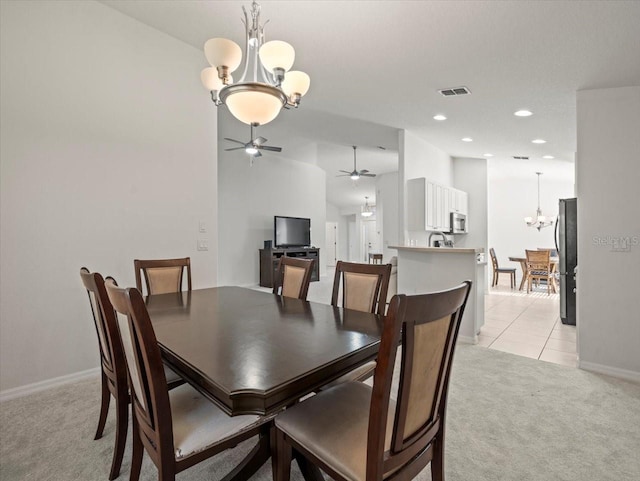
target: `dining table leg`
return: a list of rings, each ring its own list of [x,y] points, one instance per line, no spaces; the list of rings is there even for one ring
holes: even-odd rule
[[[294,450],[293,455],[297,462],[302,475],[306,481],[325,481],[323,475],[321,471],[317,466],[310,462],[303,456]]]
[[[273,423],[267,423],[259,435],[258,442],[241,462],[220,481],[246,481],[254,475],[268,460],[272,456],[271,441],[271,431],[270,427]]]
[[[521,282],[519,288],[520,291],[522,291],[526,280],[527,274],[527,268],[526,261],[520,261],[521,268],[522,272],[522,277]]]

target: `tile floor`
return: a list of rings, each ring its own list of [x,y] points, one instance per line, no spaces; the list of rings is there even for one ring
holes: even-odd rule
[[[495,288],[490,288],[485,298],[485,325],[481,328],[478,345],[544,361],[576,367],[577,363],[576,344],[576,327],[562,324],[559,318],[559,294],[548,295],[544,286],[537,288],[529,294],[524,291],[512,290],[505,281],[505,275],[501,281]]]

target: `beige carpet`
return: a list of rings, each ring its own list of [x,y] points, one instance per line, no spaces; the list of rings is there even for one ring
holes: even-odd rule
[[[543,481],[628,481],[640,479],[640,386],[566,367],[516,356],[475,346],[460,345],[457,349],[450,393],[446,447],[446,473],[448,481],[526,481],[530,480]],[[84,381],[0,404],[0,480],[106,481],[112,455],[114,432],[114,412],[110,413],[103,438],[93,442],[99,407],[99,383],[98,379]],[[199,481],[221,479],[251,446],[247,443],[182,473],[176,479]],[[156,469],[145,455],[141,480],[157,480]],[[130,460],[130,447],[128,443],[119,480],[127,480]],[[270,465],[265,465],[252,479],[259,481],[271,481]],[[430,480],[428,468],[417,478],[422,481]],[[294,467],[292,481],[302,480],[298,470]]]

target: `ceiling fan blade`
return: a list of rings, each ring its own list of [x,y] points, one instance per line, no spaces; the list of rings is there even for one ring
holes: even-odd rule
[[[244,145],[240,147],[238,147],[225,149],[225,151],[233,151],[238,150],[245,149]]]
[[[351,175],[352,173],[352,172],[341,170],[338,171],[341,172],[342,172],[346,174]]]
[[[259,137],[253,140],[253,144],[260,145],[261,145],[266,142],[267,142],[267,139],[263,137]]]
[[[338,174],[340,175],[336,175],[336,177],[350,176],[350,174]]]
[[[245,144],[245,143],[234,139],[228,138],[224,138],[224,140],[226,140],[240,144],[244,146]]]
[[[360,173],[361,175],[364,174],[368,173],[369,171],[365,169],[361,170]]]
[[[363,173],[361,171],[360,176],[371,177],[375,177],[376,175],[377,174]]]
[[[282,148],[280,147],[268,146],[265,145],[261,145],[257,148],[268,151],[281,152],[282,150]]]

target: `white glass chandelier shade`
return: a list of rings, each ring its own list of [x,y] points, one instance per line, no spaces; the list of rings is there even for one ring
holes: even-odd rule
[[[308,92],[310,85],[310,77],[306,73],[299,71],[291,71],[287,73],[285,78],[281,85],[282,89],[288,97],[292,97],[296,95],[303,96]]]
[[[223,80],[219,78],[217,69],[213,67],[209,67],[202,70],[201,75],[201,80],[206,89],[210,91],[217,91],[221,90],[224,86]],[[232,83],[234,78],[230,75],[228,75],[228,82]]]
[[[205,41],[204,52],[208,62],[215,68],[226,67],[229,73],[234,72],[239,66],[242,60],[242,51],[238,44],[230,40],[223,38],[213,38]]]
[[[225,102],[230,112],[240,121],[250,125],[253,123],[263,125],[270,122],[276,118],[280,111],[283,105],[282,99],[278,97],[265,92],[246,90],[234,94],[227,97]]]
[[[368,197],[365,197],[365,203],[361,211],[361,216],[366,217],[370,217],[373,215],[373,211],[371,207],[368,203]]]
[[[295,59],[295,50],[289,43],[277,40],[266,42],[264,35],[264,25],[260,21],[260,5],[254,0],[249,12],[243,7],[246,38],[245,54],[234,41],[222,38],[212,38],[205,43],[204,52],[211,67],[202,70],[201,79],[204,86],[211,93],[211,97],[216,106],[227,105],[230,113],[239,120],[248,124],[263,125],[275,119],[283,107],[298,107],[302,96],[308,92],[310,84],[310,77],[302,71],[290,71]],[[235,83],[230,73],[238,69],[242,62],[243,66]]]
[[[265,43],[260,47],[259,52],[260,61],[268,71],[275,74],[277,69],[281,69],[285,72],[288,72],[291,68],[295,59],[295,50],[291,45],[283,41],[274,40]]]
[[[552,217],[547,220],[547,217],[543,215],[542,211],[540,207],[540,178],[541,172],[536,172],[538,180],[538,192],[537,190],[538,201],[535,219],[534,217],[525,217],[524,220],[527,226],[536,228],[539,232],[542,228],[547,227],[552,225],[555,219]]]

